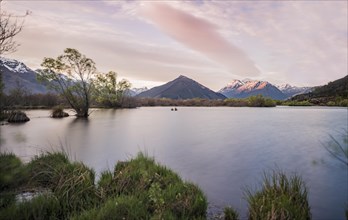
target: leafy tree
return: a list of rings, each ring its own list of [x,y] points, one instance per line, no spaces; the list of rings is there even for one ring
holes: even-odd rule
[[[121,81],[117,82],[117,73],[111,71],[105,74],[101,73],[97,74],[95,81],[94,79],[95,93],[96,101],[108,107],[121,107],[124,97],[125,93],[131,86],[131,85],[128,80],[122,79]]]
[[[45,68],[39,72],[38,77],[40,81],[46,82],[49,88],[53,89],[63,96],[76,113],[76,117],[83,117],[87,118],[89,115],[89,110],[91,98],[91,94],[93,89],[93,78],[96,74],[96,69],[94,61],[82,54],[76,49],[68,48],[64,50],[64,54],[59,56],[55,59],[51,58],[45,58],[41,66]]]

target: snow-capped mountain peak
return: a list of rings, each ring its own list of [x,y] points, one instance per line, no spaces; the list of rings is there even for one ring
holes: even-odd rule
[[[0,57],[0,63],[10,71],[18,73],[25,73],[29,71],[31,71],[31,69],[29,68],[23,63],[16,60],[3,57]]]
[[[245,79],[241,80],[234,80],[228,84],[228,85],[218,91],[227,97],[236,98],[243,98],[259,94],[276,99],[285,99],[285,95],[277,88],[270,83],[266,81],[255,80],[249,79]]]
[[[282,84],[280,85],[276,85],[277,88],[282,91],[288,89],[292,88],[294,87],[289,84]]]
[[[148,88],[146,87],[143,87],[139,88],[132,88],[132,91],[136,94],[134,95],[140,94],[140,93],[148,90]]]
[[[309,92],[312,90],[312,87],[301,87],[293,86],[289,84],[283,84],[275,86],[286,95],[286,96],[291,97],[295,95],[296,95]]]

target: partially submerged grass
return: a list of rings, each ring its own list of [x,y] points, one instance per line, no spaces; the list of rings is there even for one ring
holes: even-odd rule
[[[26,122],[30,120],[25,113],[26,112],[24,112],[17,110],[13,110],[15,111],[11,111],[8,116],[8,122],[13,123],[17,123]]]
[[[13,154],[1,155],[1,185],[3,190],[1,196],[0,219],[67,219],[71,218],[82,219],[200,219],[205,217],[207,202],[203,192],[194,184],[183,182],[179,176],[167,168],[156,163],[153,159],[141,154],[127,162],[118,162],[113,172],[107,171],[103,172],[97,185],[95,182],[95,175],[93,170],[78,162],[71,162],[65,153],[47,153],[36,157],[32,161],[25,165]],[[19,193],[24,189],[45,189],[44,193],[39,194],[27,200],[16,202],[15,195]],[[17,183],[17,168],[25,173],[23,181]],[[10,188],[13,189],[13,193],[8,193]],[[20,191],[18,187],[22,187]]]
[[[11,153],[1,153],[0,156],[0,209],[10,205],[15,202],[16,194],[22,186],[26,183],[27,179],[27,173],[25,167],[22,163],[20,159]]]
[[[225,207],[224,210],[224,220],[237,220],[239,219],[239,215],[238,213],[234,208],[230,207]]]
[[[59,118],[68,117],[69,115],[68,113],[64,112],[64,108],[61,106],[57,106],[53,107],[51,114],[51,117],[55,118]]]
[[[301,177],[297,175],[287,177],[286,174],[280,171],[274,171],[270,174],[264,174],[263,186],[261,190],[255,193],[248,189],[246,191],[247,200],[249,204],[249,219],[256,220],[276,219],[287,220],[293,219],[304,220],[310,219],[311,217],[310,209],[307,196],[307,189]]]
[[[115,167],[113,174],[110,172],[103,172],[99,184],[98,184],[104,198],[113,198],[122,195],[131,196],[135,196],[147,204],[147,210],[150,215],[147,217],[156,216],[161,219],[165,216],[171,216],[174,218],[194,218],[205,217],[207,202],[203,193],[198,187],[193,184],[183,182],[177,174],[163,166],[156,164],[154,160],[141,153],[136,158],[126,162],[119,162]]]

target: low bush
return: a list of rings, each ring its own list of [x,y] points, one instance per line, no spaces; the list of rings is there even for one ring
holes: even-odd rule
[[[85,212],[78,216],[71,218],[74,220],[88,220],[92,219],[97,220],[125,220],[123,219],[132,220],[145,219],[149,219],[149,215],[147,209],[146,202],[136,197],[132,196],[120,196],[115,198],[107,200],[101,207],[92,209]]]
[[[8,116],[8,122],[13,123],[15,123],[26,122],[30,120],[24,112],[17,110],[13,110],[15,111],[11,111]]]
[[[231,207],[225,207],[224,210],[224,220],[238,220],[239,216],[238,212],[234,209]]]
[[[207,202],[203,192],[194,184],[183,182],[179,176],[167,168],[158,164],[152,159],[140,153],[137,157],[126,162],[118,162],[113,172],[109,171],[103,172],[97,186],[95,182],[95,175],[93,170],[87,167],[83,163],[70,161],[65,153],[47,153],[36,157],[32,161],[25,165],[13,154],[1,154],[1,182],[0,219],[130,219],[200,219],[205,218]],[[21,200],[15,197],[24,193],[29,188],[32,195]],[[24,174],[25,180],[19,181],[20,174]],[[22,186],[24,191],[19,190]]]
[[[311,218],[310,208],[308,202],[307,193],[307,189],[300,176],[295,175],[288,177],[282,171],[273,171],[273,173],[264,175],[263,185],[261,190],[254,193],[248,189],[246,191],[246,195],[249,206],[249,219],[253,220],[284,219],[290,219],[307,220]]]
[[[133,196],[144,199],[144,203],[148,203],[147,211],[149,212],[149,216],[155,216],[162,218],[165,216],[172,216],[175,218],[194,218],[205,217],[207,205],[206,199],[202,191],[196,186],[190,183],[184,183],[177,174],[163,166],[156,164],[154,160],[141,153],[136,158],[126,162],[119,162],[115,167],[114,173],[108,172],[104,172],[102,175],[98,185],[102,194],[107,197],[103,199],[114,198],[121,195],[124,196]]]
[[[64,112],[64,110],[62,106],[56,106],[52,109],[51,116],[51,117],[55,118],[59,118],[68,117],[69,115],[68,113]]]
[[[14,203],[4,209],[0,209],[0,219],[13,220],[26,220],[31,219],[40,220],[53,219],[51,220],[66,219],[66,215],[60,205],[60,201],[52,195],[48,194],[43,194],[29,200],[18,203]]]

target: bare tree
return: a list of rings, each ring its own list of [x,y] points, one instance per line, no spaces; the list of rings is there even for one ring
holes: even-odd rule
[[[14,42],[14,37],[22,31],[23,25],[24,20],[20,21],[19,19],[21,19],[25,17],[31,13],[28,11],[23,15],[14,15],[3,10],[3,6],[2,4],[3,0],[0,0],[0,55],[2,55],[6,53],[10,53],[14,52],[19,45],[15,40]]]
[[[3,0],[0,0],[0,56],[1,56],[6,53],[10,53],[15,51],[19,44],[14,41],[14,37],[22,31],[23,25],[23,21],[20,22],[18,19],[23,18],[30,14],[29,10],[24,15],[20,16],[16,16],[8,13],[3,9],[3,5],[2,4]],[[0,119],[4,118],[3,113],[3,107],[4,109],[3,102],[3,91],[4,85],[2,81],[2,74],[0,70]]]

